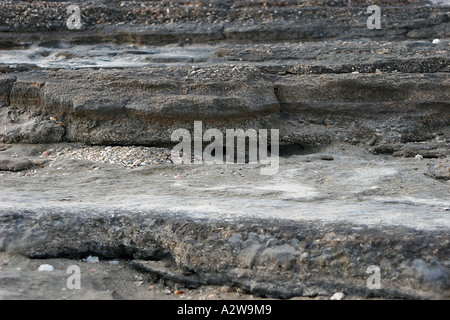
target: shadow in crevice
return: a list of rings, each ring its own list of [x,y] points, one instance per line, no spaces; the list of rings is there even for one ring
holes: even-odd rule
[[[292,144],[280,144],[279,149],[279,156],[282,158],[288,158],[292,156],[302,155],[306,155],[311,154],[316,152],[318,151],[313,148],[307,148],[300,144],[290,143]]]

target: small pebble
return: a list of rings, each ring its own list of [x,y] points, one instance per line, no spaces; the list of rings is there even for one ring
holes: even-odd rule
[[[50,272],[55,270],[54,267],[48,264],[42,264],[44,265],[40,265],[38,269],[39,272]]]
[[[439,39],[435,39],[431,42],[434,44],[439,44],[441,41]]]
[[[340,292],[336,292],[330,299],[331,300],[341,300],[345,297],[344,293]]]
[[[184,293],[184,291],[182,290],[177,290],[173,292],[175,293],[173,294],[180,295]]]
[[[95,256],[88,256],[85,260],[86,262],[91,263],[99,263],[99,258]]]

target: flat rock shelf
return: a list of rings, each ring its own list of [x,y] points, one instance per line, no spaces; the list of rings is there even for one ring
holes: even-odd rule
[[[450,131],[449,2],[442,1],[403,0],[382,2],[382,30],[367,29],[367,1],[325,1],[307,0],[271,1],[89,1],[0,1],[0,299],[366,299],[450,299]],[[262,163],[177,164],[171,152],[175,142],[171,134],[179,128],[194,132],[194,121],[202,121],[202,130],[217,129],[224,137],[227,129],[279,130],[279,166],[275,175],[261,175]],[[82,29],[67,30],[67,5],[78,5],[82,13]],[[84,285],[80,291],[67,288],[68,266],[79,265]]]

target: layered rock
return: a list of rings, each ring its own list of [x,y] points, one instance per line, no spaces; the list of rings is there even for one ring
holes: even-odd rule
[[[449,299],[449,245],[448,201],[450,117],[448,6],[420,0],[384,1],[382,7],[382,30],[369,30],[366,25],[368,1],[356,0],[329,1],[307,0],[271,1],[94,1],[1,1],[0,6],[0,48],[4,49],[0,58],[0,143],[0,184],[0,250],[30,257],[79,258],[86,255],[133,260],[131,264],[158,277],[193,287],[212,284],[232,286],[263,297],[329,296],[338,291],[355,297],[414,298]],[[126,166],[94,156],[74,157],[71,150],[81,153],[91,144],[116,146],[121,159],[133,158],[122,145],[172,145],[171,133],[184,127],[192,132],[194,121],[202,121],[204,129],[280,129],[280,171],[274,176],[260,176],[261,165],[176,166],[165,156],[160,166]],[[80,30],[67,30],[67,7],[71,4],[80,5],[83,26]],[[367,281],[373,266],[381,270],[381,288],[370,289]]]
[[[34,42],[49,44],[63,40],[72,43],[93,43],[104,42],[150,44],[161,44],[173,42],[202,42],[223,40],[232,41],[277,41],[281,40],[304,41],[334,38],[357,38],[424,39],[445,37],[449,27],[448,7],[433,4],[428,1],[395,1],[383,2],[383,28],[379,30],[369,30],[365,24],[369,15],[366,8],[371,4],[378,4],[365,1],[305,1],[301,0],[289,1],[218,1],[163,1],[146,1],[140,2],[122,1],[56,2],[49,1],[41,2],[32,1],[10,2],[5,1],[0,8],[2,19],[0,38],[0,47],[26,46]],[[82,16],[80,30],[68,30],[66,23],[69,17],[67,9],[70,4],[78,5]]]
[[[3,76],[2,81],[2,125],[5,131],[0,134],[2,142],[43,143],[65,141],[99,144],[129,144],[156,145],[171,144],[171,132],[178,127],[192,129],[194,121],[203,121],[206,128],[279,128],[285,141],[313,147],[337,141],[372,142],[394,143],[426,140],[434,137],[449,125],[448,118],[442,116],[449,108],[449,78],[447,73],[423,74],[347,74],[297,75],[275,76],[263,73],[256,67],[209,66],[202,68],[181,67],[120,70],[35,71],[17,76]]]

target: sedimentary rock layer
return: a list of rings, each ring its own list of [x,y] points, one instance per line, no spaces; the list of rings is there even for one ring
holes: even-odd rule
[[[25,1],[3,2],[0,7],[0,14],[3,18],[0,27],[0,47],[25,46],[35,42],[54,43],[63,38],[65,42],[78,43],[93,43],[104,42],[150,44],[161,44],[173,42],[203,42],[223,40],[234,41],[242,41],[317,40],[331,38],[358,38],[369,37],[391,39],[423,39],[447,37],[449,28],[448,7],[441,5],[433,5],[428,1],[391,1],[382,3],[383,26],[389,26],[380,30],[369,30],[366,25],[366,20],[370,15],[366,9],[372,3],[365,1],[298,1],[198,1],[193,3],[189,1],[143,1],[139,2],[123,1],[56,2],[50,1]],[[70,4],[78,5],[82,15],[82,29],[68,30],[66,23],[69,17],[67,9]]]
[[[6,75],[1,78],[2,123],[1,142],[41,143],[67,141],[100,144],[126,144],[159,145],[171,143],[171,132],[178,127],[191,129],[195,120],[204,122],[205,127],[228,128],[280,128],[284,140],[312,146],[329,143],[335,140],[366,142],[375,138],[386,143],[417,141],[429,139],[449,126],[448,118],[442,116],[448,112],[450,85],[448,73],[420,74],[353,74],[289,75],[284,76],[265,74],[257,67],[224,65],[200,68],[184,67],[152,68],[121,70],[34,71],[17,75]]]

